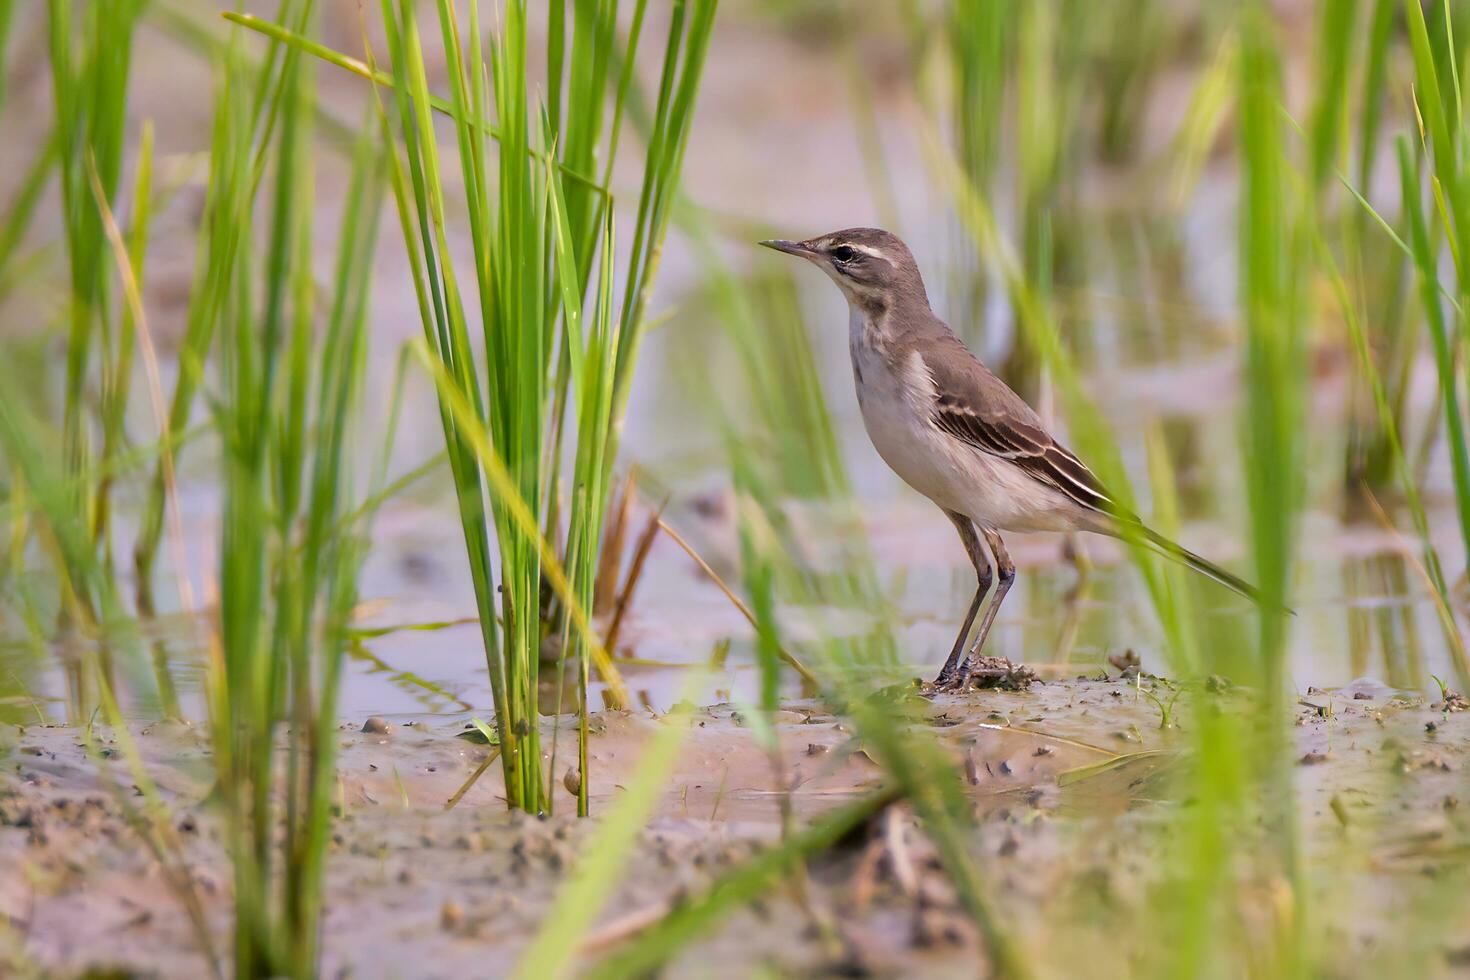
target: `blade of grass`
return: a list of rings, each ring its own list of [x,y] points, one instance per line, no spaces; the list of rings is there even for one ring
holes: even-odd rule
[[[602,818],[595,839],[584,852],[573,877],[559,891],[540,929],[512,971],[514,976],[528,978],[553,978],[567,975],[571,961],[576,954],[578,938],[587,931],[603,907],[633,851],[633,843],[658,804],[693,718],[688,708],[676,708],[661,723],[625,784],[626,788]],[[685,679],[679,704],[688,704],[704,684],[705,672],[696,669]]]

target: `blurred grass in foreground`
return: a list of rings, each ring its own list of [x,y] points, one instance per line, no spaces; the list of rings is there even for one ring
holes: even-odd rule
[[[393,439],[373,466],[361,464],[369,285],[380,203],[391,188],[409,261],[474,584],[510,806],[551,811],[536,702],[543,640],[554,636],[579,670],[579,813],[588,812],[587,685],[594,665],[616,693],[619,679],[590,619],[619,436],[714,27],[715,0],[673,2],[653,99],[643,99],[634,73],[647,0],[549,5],[544,100],[538,98],[526,2],[509,0],[482,23],[479,6],[437,1],[438,41],[424,41],[412,0],[384,0],[385,68],[313,41],[314,4],[284,0],[272,22],[231,15],[265,39],[262,58],[249,61],[239,28],[205,50],[218,76],[209,162],[177,378],[163,391],[141,300],[156,204],[151,128],[143,124],[128,181],[130,56],[147,4],[49,1],[44,10],[56,121],[19,176],[0,236],[0,294],[48,259],[29,231],[57,186],[64,289],[60,399],[30,369],[45,359],[7,338],[0,429],[5,599],[35,651],[65,658],[76,718],[96,710],[117,735],[141,800],[111,784],[213,961],[211,933],[165,808],[129,742],[121,695],[159,715],[181,712],[164,657],[149,663],[138,622],[154,617],[157,550],[181,546],[175,465],[199,400],[221,451],[223,512],[214,595],[189,597],[185,562],[174,561],[184,612],[204,612],[211,732],[234,880],[234,975],[316,975],[333,791],[337,695],[352,606]],[[900,798],[920,816],[999,976],[1067,975],[1084,940],[1094,970],[1125,975],[1313,976],[1350,966],[1429,971],[1460,902],[1454,870],[1415,894],[1394,939],[1356,964],[1330,941],[1329,923],[1378,901],[1353,889],[1386,825],[1328,837],[1298,813],[1288,657],[1303,512],[1323,495],[1310,410],[1314,346],[1345,330],[1360,401],[1346,445],[1349,489],[1403,494],[1438,617],[1466,683],[1456,582],[1430,532],[1423,482],[1434,447],[1445,446],[1461,547],[1470,552],[1470,465],[1464,421],[1470,218],[1461,73],[1469,25],[1463,3],[1324,0],[1315,7],[1302,126],[1287,103],[1288,26],[1263,2],[1190,10],[1158,2],[1010,4],[956,0],[936,12],[908,9],[919,75],[945,80],[920,134],[937,194],[966,237],[955,317],[977,325],[999,304],[1018,324],[1007,372],[1022,388],[1055,392],[1072,442],[1126,501],[1133,444],[1095,403],[1080,354],[1097,343],[1087,179],[1149,152],[1149,109],[1182,51],[1201,65],[1187,109],[1144,175],[1171,174],[1185,201],[1216,153],[1239,172],[1232,334],[1241,368],[1240,443],[1215,470],[1244,501],[1231,515],[1267,599],[1248,644],[1204,621],[1208,589],[1133,547],[1184,709],[1161,712],[1188,761],[1134,847],[1158,862],[1138,917],[1088,905],[1075,921],[1017,922],[975,851],[976,826],[960,771],[907,683],[882,572],[869,553],[796,291],[786,274],[735,275],[693,208],[686,230],[708,275],[697,301],[719,330],[687,344],[692,378],[720,375],[732,388],[708,400],[734,488],[742,580],[756,621],[759,735],[771,750],[790,652],[798,652],[887,778],[884,789],[800,828],[783,809],[782,840],[595,965],[593,975],[642,975],[666,963],[733,909],[790,880],[843,835]],[[673,762],[683,717],[675,712],[521,964],[527,976],[567,970],[578,933],[595,918]],[[355,143],[330,273],[317,240],[317,62],[359,73],[376,99]],[[629,252],[618,265],[610,186],[625,114],[645,136]],[[1163,531],[1179,526],[1185,489],[1160,422],[1143,426],[1149,509]],[[113,538],[131,515],[125,489],[139,489],[132,612],[122,596]],[[1429,418],[1414,418],[1410,385],[1427,329],[1438,397]],[[1382,134],[1396,135],[1398,214],[1376,204]],[[835,515],[841,541],[831,555],[813,546],[807,521]],[[127,408],[147,393],[156,432],[128,432]],[[435,118],[447,117],[458,165],[441,162]],[[447,95],[431,91],[429,61],[446,52]],[[1127,227],[1149,225],[1146,195],[1119,219]],[[1219,707],[1215,674],[1235,682],[1234,708]],[[17,11],[0,1],[0,53]],[[1068,912],[1087,904],[1080,875],[1068,891]],[[453,247],[465,235],[470,272]],[[1385,774],[1382,793],[1408,792]]]

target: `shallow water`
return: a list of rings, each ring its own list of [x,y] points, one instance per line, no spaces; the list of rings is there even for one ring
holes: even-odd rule
[[[1145,430],[1160,425],[1177,469],[1187,545],[1248,575],[1243,493],[1239,473],[1234,174],[1229,161],[1207,164],[1195,192],[1181,203],[1159,192],[1156,161],[1146,152],[1121,166],[1088,165],[1054,222],[1073,260],[1056,293],[1061,326],[1111,424],[1147,514]],[[777,29],[761,11],[732,4],[714,49],[685,173],[692,200],[791,238],[843,226],[880,223],[880,196],[864,175],[849,90],[822,82],[845,76],[846,42]],[[1307,514],[1303,523],[1290,653],[1296,686],[1340,684],[1364,675],[1423,691],[1454,672],[1427,590],[1399,540],[1370,523],[1343,524],[1340,486],[1351,363],[1326,340],[1315,355]],[[970,571],[947,520],[888,473],[861,431],[846,361],[846,312],[836,291],[822,275],[735,238],[723,241],[721,255],[733,269],[792,274],[808,329],[884,592],[891,602],[900,660],[916,675],[930,675],[944,656],[970,593]],[[704,275],[700,256],[677,231],[665,247],[654,314],[672,314],[645,342],[621,456],[671,493],[668,518],[737,589],[738,561],[717,427],[691,408],[690,372],[711,390],[722,385],[723,365],[690,363],[686,351],[715,333],[694,293]],[[1009,537],[1021,574],[992,635],[990,651],[1037,665],[1094,665],[1131,648],[1148,669],[1166,669],[1161,636],[1137,575],[1106,540],[1082,542],[1096,566],[1088,592],[1072,604],[1075,574],[1056,537]],[[878,67],[872,93],[892,194],[938,310],[986,357],[1000,358],[1012,339],[1012,318],[996,288],[976,307],[970,253],[919,153],[921,116],[903,69],[903,39],[897,35],[861,38],[863,57]],[[734,639],[726,671],[712,683],[705,700],[750,697],[755,684],[745,621],[681,551],[662,538],[656,544],[623,637],[630,685],[657,709],[672,703],[684,673],[680,665],[704,659],[720,639]],[[475,610],[446,474],[440,472],[383,510],[362,585],[362,627],[373,628],[462,620]],[[342,709],[347,716],[491,709],[477,627],[459,625],[430,631],[401,630],[363,639],[343,689]],[[208,89],[198,62],[160,32],[142,37],[134,95],[141,113],[158,106],[160,156],[181,174],[207,135]],[[420,329],[391,214],[387,214],[373,300],[372,385],[386,391],[401,344]],[[154,248],[162,272],[149,278],[146,301],[165,352],[182,322],[195,187],[161,218]],[[190,579],[196,595],[209,595],[217,506],[209,449],[187,450],[181,468]],[[57,707],[65,689],[55,665],[16,634],[0,650],[0,710],[15,718],[35,714],[21,688]],[[394,465],[400,473],[434,455],[441,441],[430,384],[414,373]],[[1435,539],[1449,570],[1462,568],[1442,453],[1431,454],[1426,492]],[[8,93],[17,138],[48,120],[44,72],[18,78]],[[1201,628],[1249,634],[1243,606],[1205,588]],[[175,625],[169,650],[186,693],[197,688],[198,634]],[[348,119],[365,94],[357,79],[324,70],[324,97]],[[321,233],[333,227],[341,160],[322,154]],[[327,4],[325,29],[340,44],[357,43],[354,7]],[[1148,146],[1163,145],[1178,109],[1163,84]],[[1434,380],[1426,362],[1417,373],[1408,402],[1419,412],[1434,408]],[[840,631],[855,619],[850,611],[830,610],[822,622]],[[172,569],[164,562],[158,592],[167,599]],[[1002,220],[1013,226],[1012,202],[999,200]],[[382,399],[368,399],[369,426]],[[124,525],[116,552],[130,548]],[[139,431],[151,425],[140,405]]]

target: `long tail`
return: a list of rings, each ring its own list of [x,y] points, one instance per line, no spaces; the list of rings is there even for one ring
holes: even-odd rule
[[[1157,553],[1182,564],[1206,576],[1241,596],[1259,605],[1265,601],[1259,590],[1251,584],[1159,534],[1141,523],[1130,523],[1123,530],[1123,536],[1135,536]]]

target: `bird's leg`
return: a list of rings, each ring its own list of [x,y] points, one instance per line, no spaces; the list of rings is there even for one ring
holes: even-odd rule
[[[977,578],[977,589],[955,642],[951,653],[935,681],[936,686],[949,687],[957,677],[967,674],[967,662],[962,662],[967,640],[981,604],[992,583],[992,569],[970,519],[958,513],[946,510],[946,514],[955,526],[974,568]]]
[[[1015,577],[1015,567],[998,532],[981,525],[980,530],[995,558],[998,573],[995,592],[987,608],[969,655],[965,658],[959,675],[955,680],[956,686],[961,689],[968,685],[974,665],[982,650],[997,614]]]

